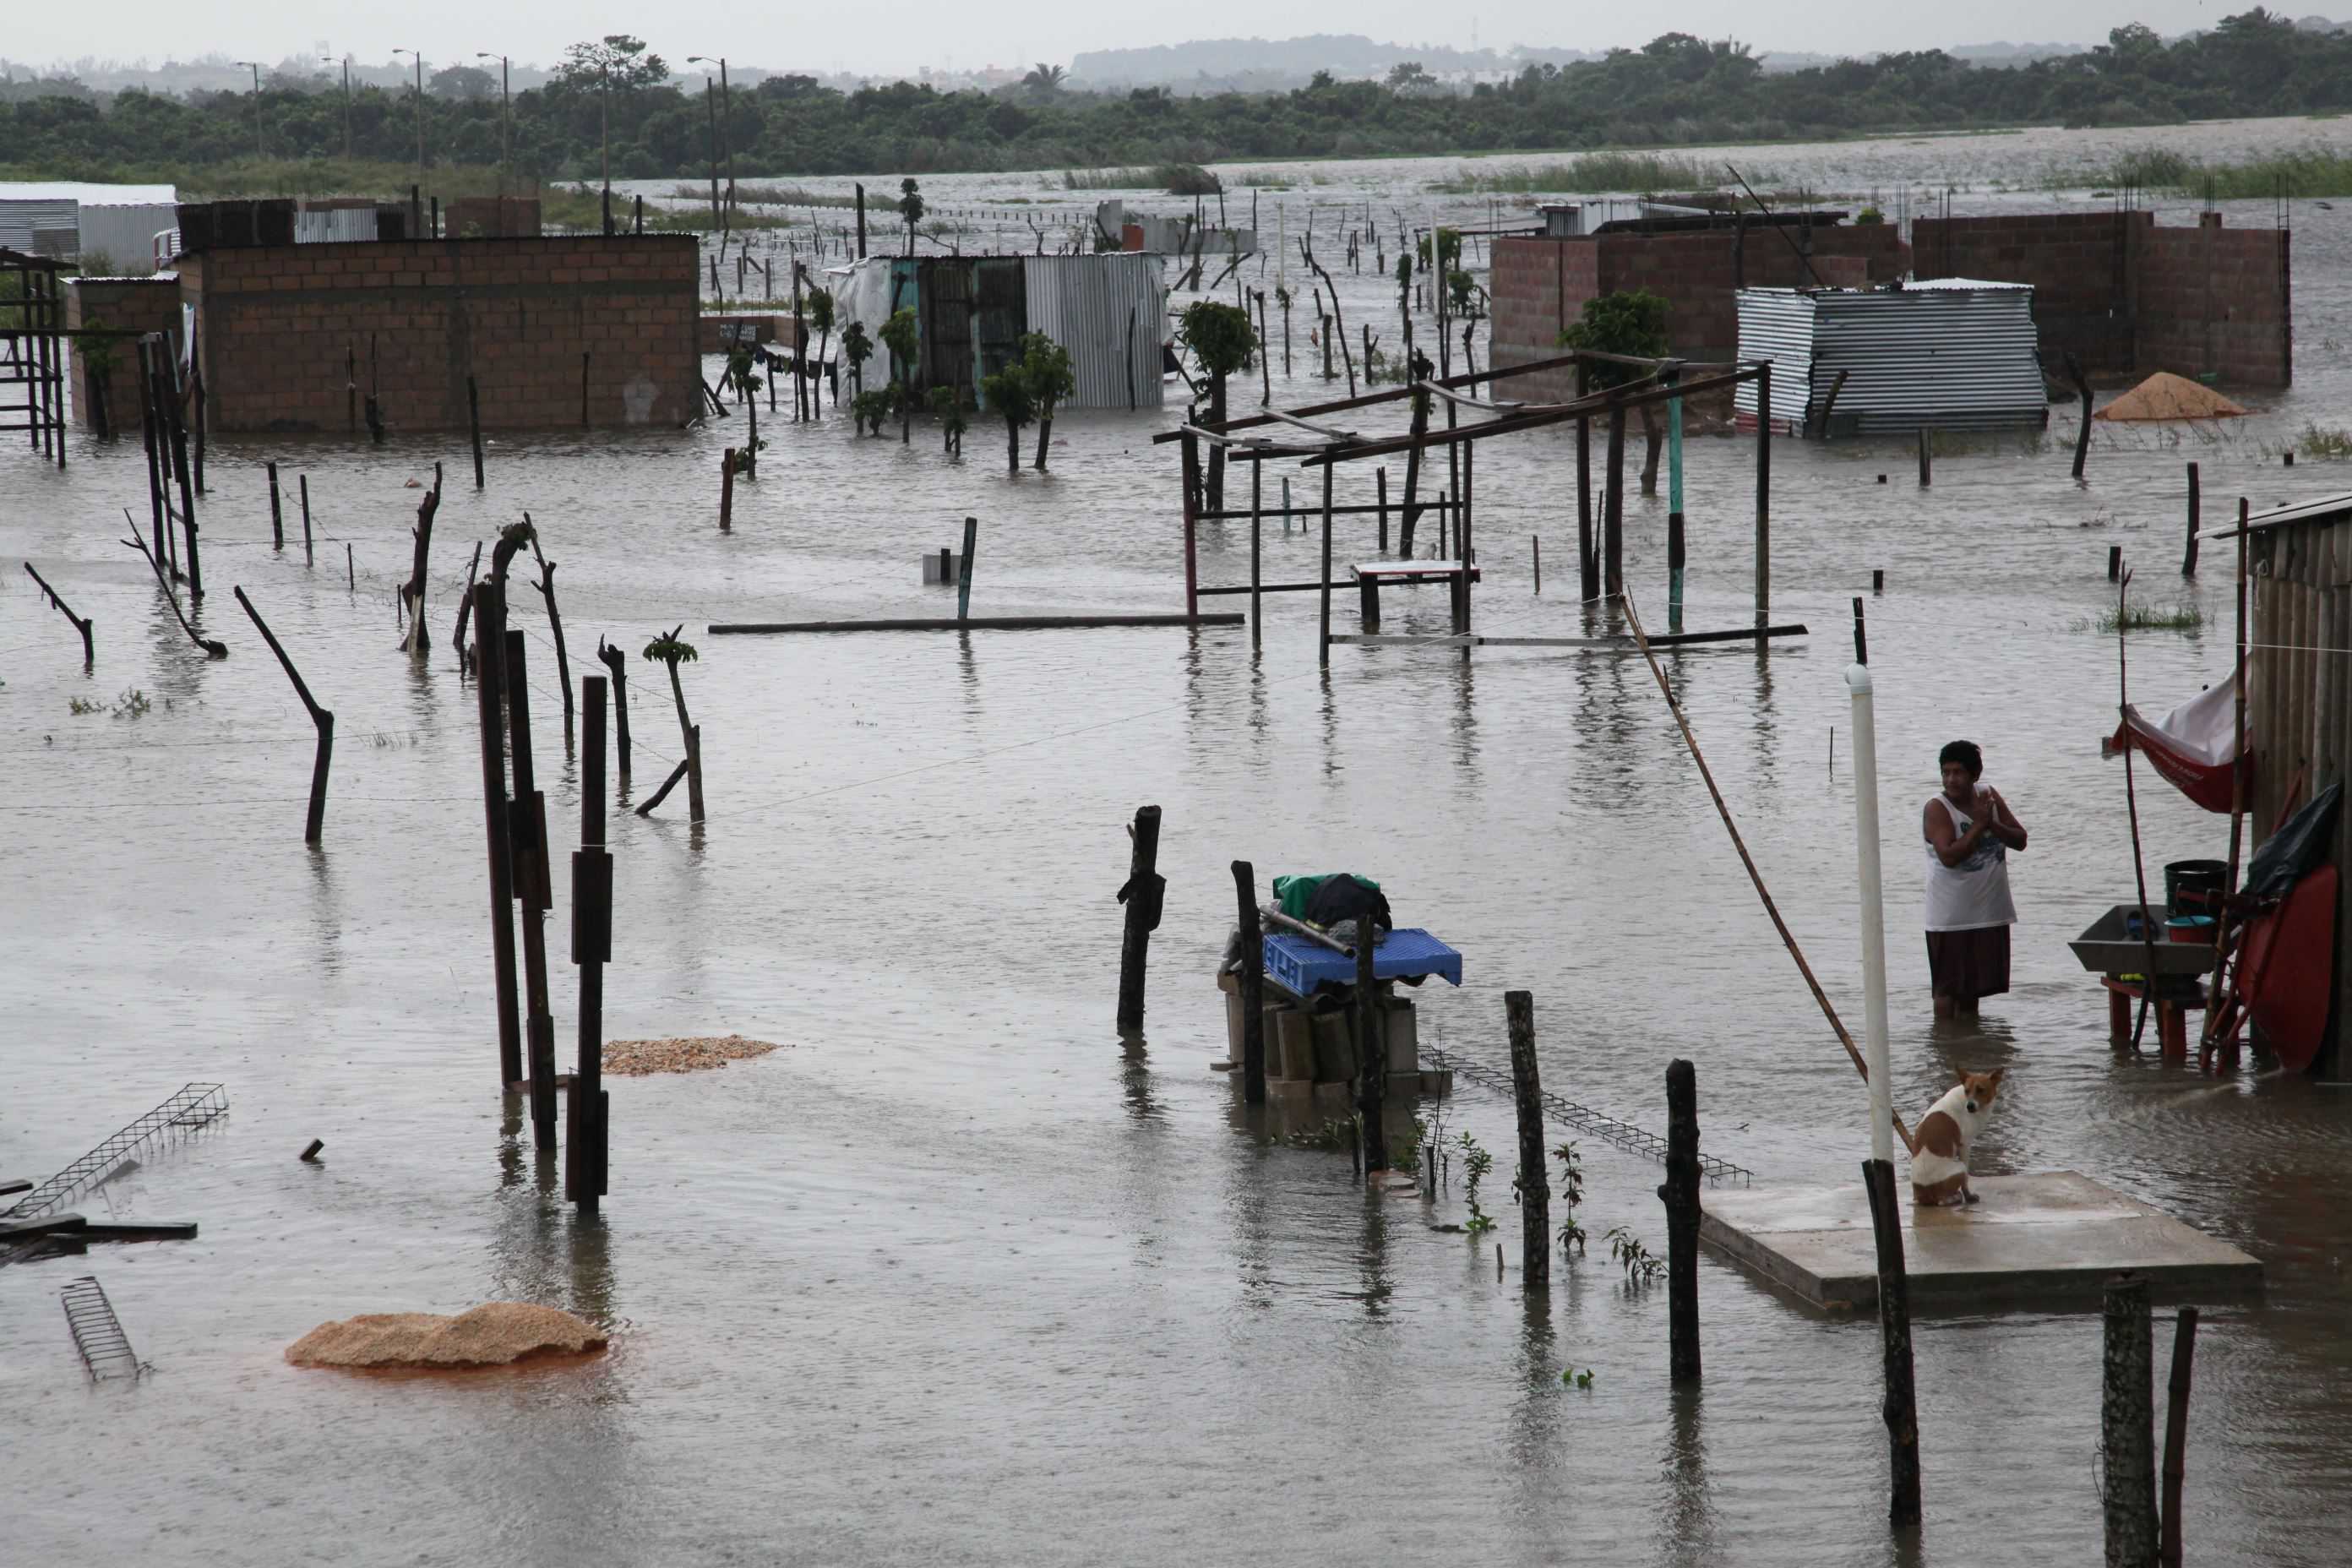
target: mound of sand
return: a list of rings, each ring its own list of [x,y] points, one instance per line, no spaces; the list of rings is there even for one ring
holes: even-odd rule
[[[2158,421],[2243,416],[2248,410],[2208,387],[2169,373],[2157,373],[2094,414],[2094,419],[2122,421]]]
[[[684,1037],[607,1042],[604,1047],[603,1071],[622,1076],[643,1076],[656,1073],[693,1071],[723,1067],[728,1061],[762,1056],[779,1048],[776,1045],[733,1035],[719,1037]]]
[[[541,1354],[578,1353],[601,1349],[608,1342],[605,1334],[588,1321],[558,1309],[520,1302],[489,1302],[456,1317],[427,1313],[366,1314],[319,1326],[286,1350],[285,1360],[297,1366],[367,1367],[464,1367],[505,1364]]]

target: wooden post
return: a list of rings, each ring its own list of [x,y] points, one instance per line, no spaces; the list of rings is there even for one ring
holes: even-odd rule
[[[1199,507],[1198,495],[1201,479],[1199,438],[1188,431],[1181,440],[1184,574],[1187,616],[1199,615],[1196,542],[1196,519]]]
[[[977,518],[968,516],[964,521],[962,554],[958,565],[958,621],[968,620],[977,536]]]
[[[2183,576],[2195,576],[2199,558],[2200,515],[2200,477],[2199,462],[2191,461],[2187,464],[2187,530],[2182,571]]]
[[[173,374],[175,394],[166,405],[173,467],[178,481],[184,548],[186,557],[186,572],[192,605],[202,600],[203,593],[197,540],[198,531],[190,487],[187,433],[176,395],[176,373]]]
[[[1264,1024],[1264,950],[1253,863],[1237,859],[1231,864],[1237,894],[1242,966],[1238,981],[1238,997],[1242,1014],[1243,1070],[1245,1104],[1260,1104],[1266,1099]]]
[[[1516,1184],[1521,1210],[1523,1281],[1525,1289],[1531,1290],[1548,1288],[1550,1232],[1549,1218],[1549,1189],[1539,1073],[1536,1052],[1531,993],[1511,990],[1505,997],[1518,1137],[1519,1165]],[[1423,1158],[1434,1158],[1434,1151],[1428,1151]]]
[[[273,533],[273,550],[283,549],[282,502],[277,462],[273,460],[267,463],[267,470]]]
[[[2168,1383],[2158,1561],[2166,1568],[2181,1568],[2184,1552],[2182,1511],[2188,1414],[2196,1333],[2200,1316],[2199,1308],[2189,1306],[2179,1309]]]
[[[867,250],[865,193],[863,184],[857,184],[855,187],[856,224],[856,255],[857,259],[866,259]]]
[[[1682,511],[1669,511],[1667,531],[1669,633],[1675,633],[1683,630],[1683,611],[1686,553],[1685,523]]]
[[[1407,449],[1405,476],[1400,524],[1398,554],[1402,559],[1412,556],[1415,531],[1422,508],[1418,502],[1419,480],[1423,459],[1421,442],[1428,432],[1430,395],[1416,391],[1408,397],[1412,406],[1410,432],[1416,444]]]
[[[526,1039],[535,1148],[551,1151],[556,1143],[553,1023],[550,1008],[544,923],[551,902],[543,795],[536,791],[529,727],[529,690],[526,674],[524,634],[518,629],[504,632],[504,672],[514,793],[512,845],[515,891],[522,905],[521,930],[526,998]]]
[[[583,733],[581,847],[572,855],[572,958],[579,969],[579,1010],[574,1081],[566,1104],[564,1191],[583,1213],[593,1213],[605,1188],[607,1147],[604,1117],[606,1105],[601,1082],[603,965],[611,960],[612,861],[605,844],[604,756],[606,680],[591,675],[583,680]]]
[[[306,554],[306,564],[314,564],[313,545],[306,473],[297,477],[303,523],[303,534]]]
[[[724,450],[722,461],[722,480],[719,509],[719,528],[722,532],[731,531],[731,507],[737,460],[737,448],[729,447]]]
[[[414,656],[423,657],[429,649],[429,639],[425,624],[424,605],[431,535],[442,492],[440,466],[436,462],[435,485],[419,501],[416,522],[412,531],[414,545],[411,579],[399,590],[399,599],[410,616],[410,625],[403,647]]]
[[[613,710],[615,722],[615,756],[618,778],[625,785],[631,772],[631,746],[626,698],[626,672],[625,655],[619,647],[607,645],[600,636],[597,658],[609,668],[612,686]]]
[[[2065,354],[2065,364],[2080,400],[2079,426],[2071,475],[2077,480],[2084,479],[2093,413],[2093,393],[2073,353]]]
[[[1757,458],[1755,551],[1755,623],[1759,628],[1769,624],[1769,531],[1771,367],[1769,361],[1759,367],[1757,378],[1759,417],[1759,435]]]
[[[2118,582],[2120,578],[2122,550],[2120,546],[2111,546],[2108,553],[2107,569],[2107,581],[2112,582]]]
[[[1888,1520],[1895,1529],[1917,1527],[1922,1515],[1914,1363],[1901,1221],[1892,1162],[1865,1160],[1862,1165],[1871,1207],[1876,1254],[1884,1387],[1882,1412],[1889,1440],[1891,1493]]]
[[[46,582],[29,562],[25,562],[24,568],[45,594],[50,605],[63,614],[74,626],[84,644],[86,670],[94,665],[94,650],[91,620],[77,616]]]
[[[334,731],[334,714],[318,704],[281,645],[239,585],[233,585],[234,595],[280,663],[315,724],[317,740],[304,841],[314,846],[321,842],[326,796]]]
[[[1475,560],[1474,513],[1475,469],[1475,442],[1467,439],[1458,443],[1461,458],[1459,509],[1456,529],[1456,545],[1462,570],[1455,579],[1458,630],[1467,636],[1473,629],[1473,601],[1471,571]],[[1465,660],[1470,657],[1467,646],[1462,650]]]
[[[2105,1562],[2107,1568],[2146,1568],[2156,1562],[2158,1547],[2152,1403],[2152,1328],[2149,1289],[2145,1277],[2126,1273],[2109,1280],[2105,1288],[2103,1377],[2101,1417]]]
[[[1376,931],[1369,915],[1358,921],[1354,994],[1358,1065],[1358,1108],[1363,1177],[1370,1182],[1374,1173],[1386,1171],[1389,1164],[1384,1128],[1384,1094],[1387,1073],[1385,1037],[1375,976]]]
[[[1329,660],[1331,606],[1331,574],[1333,560],[1331,499],[1333,478],[1333,465],[1326,464],[1323,468],[1324,501],[1322,523],[1322,538],[1319,599],[1319,640],[1318,665],[1327,668]]]
[[[1255,460],[1251,462],[1252,479],[1251,529],[1251,572],[1250,626],[1254,651],[1262,646],[1262,607],[1260,592],[1262,581],[1262,482],[1264,461]]]
[[[501,1089],[508,1091],[523,1078],[521,1036],[518,1009],[512,903],[513,885],[509,800],[507,793],[502,706],[505,606],[502,583],[494,579],[477,587],[474,611],[478,650],[477,686],[486,820]]]
[[[1695,1068],[1689,1061],[1676,1058],[1666,1068],[1668,1125],[1665,1182],[1656,1189],[1666,1208],[1670,1323],[1670,1378],[1676,1383],[1697,1383],[1701,1375],[1697,1289],[1697,1247],[1700,1218],[1698,1142]]]
[[[1540,535],[1531,535],[1531,557],[1533,574],[1533,594],[1539,597],[1541,589]]]
[[[1129,877],[1116,896],[1126,910],[1122,945],[1116,1026],[1124,1035],[1140,1034],[1145,1017],[1145,978],[1150,936],[1160,923],[1166,881],[1155,872],[1162,811],[1157,805],[1139,807],[1129,831],[1132,842]]]
[[[1607,453],[1607,486],[1602,523],[1602,540],[1604,558],[1604,594],[1613,598],[1623,593],[1622,485],[1624,464],[1625,409],[1622,403],[1612,403]]]
[[[531,531],[531,547],[541,577],[535,586],[542,595],[558,660],[559,684],[562,690],[565,744],[569,752],[574,738],[574,706],[569,674],[568,648],[562,624],[560,611],[553,588],[553,573],[557,564],[546,559],[541,550],[535,527]],[[523,514],[527,525],[530,521],[530,513]]]
[[[1923,426],[1916,433],[1918,483],[1921,488],[1929,488],[1932,483],[1932,462],[1928,431]]]
[[[347,557],[347,589],[355,594],[355,562],[352,544],[347,541],[346,548]]]
[[[477,489],[484,489],[485,485],[483,447],[479,419],[478,385],[475,375],[468,374],[467,380],[469,424],[473,465]]]
[[[1389,552],[1389,516],[1388,489],[1385,466],[1376,469],[1377,505],[1378,509],[1378,549],[1384,557]]]
[[[140,365],[142,431],[145,450],[151,511],[151,530],[160,550],[168,550],[169,535],[161,464],[160,434],[153,374],[151,367],[150,342],[143,336],[135,344]]]
[[[194,412],[193,472],[196,493],[205,493],[205,474],[207,432],[206,401],[204,382],[200,372],[192,374],[189,391],[189,401]]]

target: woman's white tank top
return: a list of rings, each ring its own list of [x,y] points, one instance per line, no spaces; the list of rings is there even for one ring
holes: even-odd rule
[[[2006,847],[1990,835],[1979,840],[1973,853],[1958,866],[1945,866],[1932,842],[1924,845],[1927,864],[1924,925],[1928,931],[1957,931],[2014,924],[2016,918],[2006,866]],[[1930,797],[1930,805],[1939,805],[1951,816],[1956,833],[1965,835],[1974,824],[1972,816],[1954,806],[1941,793]]]

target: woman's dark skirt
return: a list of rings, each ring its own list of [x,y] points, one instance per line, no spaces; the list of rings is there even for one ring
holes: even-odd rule
[[[1926,933],[1934,994],[1965,1000],[2006,993],[2010,987],[2011,928],[2006,924],[1956,931],[1929,931]]]

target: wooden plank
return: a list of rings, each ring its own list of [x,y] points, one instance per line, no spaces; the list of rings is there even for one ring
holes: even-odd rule
[[[0,1195],[7,1195],[30,1190],[35,1184],[30,1178],[13,1178],[11,1179],[0,1179]]]
[[[141,1242],[194,1238],[198,1233],[197,1221],[114,1221],[91,1223],[71,1233],[90,1242]]]
[[[761,635],[788,633],[835,633],[968,630],[971,629],[1033,630],[1156,626],[1217,626],[1243,625],[1245,616],[1238,612],[1189,616],[1181,613],[972,617],[969,619],[908,618],[789,623],[742,623],[711,624],[705,628],[709,635]]]
[[[77,1211],[12,1220],[0,1220],[0,1242],[23,1239],[60,1231],[80,1231],[87,1227],[87,1218]]]
[[[1333,634],[1332,642],[1377,647],[1507,647],[1607,649],[1617,651],[1637,651],[1638,645],[1631,637],[1523,637],[1478,635],[1426,635]],[[1691,643],[1717,643],[1807,635],[1804,625],[1687,634],[1648,638],[1652,647]]]
[[[1481,381],[1489,382],[1557,369],[1574,367],[1580,354],[1570,353],[1514,366],[1494,368],[1440,378],[1436,384],[1451,387],[1473,385]],[[1413,388],[1403,386],[1305,406],[1289,412],[1301,416],[1339,413],[1408,398]],[[1225,434],[1274,422],[1268,414],[1223,421]],[[1153,444],[1163,444],[1181,438],[1182,429],[1160,433],[1152,437]],[[1587,351],[1585,358],[1615,358],[1620,356],[1597,355]],[[1199,434],[1208,434],[1204,427],[1194,427]]]
[[[1433,381],[1421,381],[1413,384],[1416,389],[1426,391],[1459,407],[1496,413],[1526,411],[1535,407],[1554,405],[1531,405],[1521,400],[1489,400],[1457,393]]]
[[[1357,563],[1350,568],[1357,577],[1378,577],[1385,583],[1397,579],[1426,576],[1433,579],[1449,579],[1461,574],[1465,569],[1461,561],[1380,561]],[[1478,571],[1470,568],[1473,582],[1479,580]]]
[[[1321,436],[1333,442],[1353,442],[1360,438],[1358,432],[1316,424],[1288,413],[1277,410],[1269,410],[1266,416],[1282,423]]]

